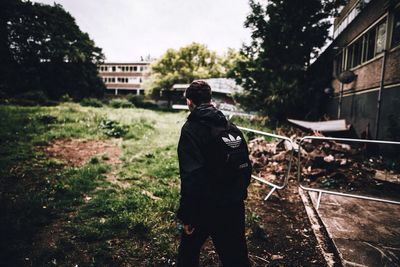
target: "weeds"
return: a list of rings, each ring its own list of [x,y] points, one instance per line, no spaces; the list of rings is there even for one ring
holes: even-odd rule
[[[132,108],[136,107],[132,103],[125,99],[114,99],[110,101],[109,105],[114,108]]]
[[[80,105],[86,107],[102,107],[103,105],[103,103],[99,100],[95,98],[85,98],[81,100]]]
[[[251,212],[249,211],[246,216],[246,226],[251,229],[250,239],[251,238],[260,240],[265,241],[268,239],[268,236],[262,224],[261,224],[259,215],[253,212]]]
[[[50,115],[43,115],[39,117],[38,116],[38,121],[43,124],[52,124],[56,122],[57,121],[57,117]]]
[[[125,136],[128,132],[128,127],[124,125],[121,125],[118,121],[110,120],[102,120],[99,125],[99,128],[103,130],[104,134],[108,136],[108,137],[112,137],[119,138]]]
[[[73,103],[64,103],[55,107],[26,107],[0,106],[1,126],[0,137],[2,147],[0,154],[0,171],[3,178],[0,182],[2,207],[1,212],[0,228],[4,242],[0,242],[1,250],[0,263],[7,266],[33,265],[38,266],[75,266],[103,266],[131,264],[136,261],[139,266],[155,264],[162,258],[170,259],[175,257],[178,233],[175,212],[178,203],[179,191],[178,168],[176,158],[176,145],[179,135],[179,130],[184,118],[182,113],[169,113],[138,109],[127,109],[122,112],[116,109],[83,107]],[[103,122],[105,126],[114,129],[118,126],[123,128],[125,133],[122,143],[124,161],[121,165],[111,166],[107,164],[108,154],[91,158],[88,164],[79,168],[72,168],[54,159],[47,159],[42,147],[56,138],[79,138],[100,139],[108,137],[99,126],[105,117],[113,123]],[[56,224],[59,229],[55,242],[55,247],[36,247],[33,254],[32,240],[47,227],[51,228],[54,221],[60,221]],[[116,173],[117,179],[130,184],[129,188],[121,188],[105,178],[111,172]]]

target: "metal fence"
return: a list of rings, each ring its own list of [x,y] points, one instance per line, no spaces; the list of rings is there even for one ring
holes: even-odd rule
[[[294,152],[297,152],[298,163],[297,166],[297,177],[298,185],[302,190],[318,193],[317,208],[318,209],[320,205],[322,194],[328,194],[361,199],[373,201],[377,201],[392,204],[400,204],[400,201],[362,195],[353,194],[331,190],[318,188],[314,188],[307,186],[302,183],[301,164],[301,150],[304,144],[308,140],[333,141],[340,141],[346,143],[358,143],[382,145],[396,145],[400,146],[400,142],[377,140],[354,139],[346,138],[323,137],[317,136],[304,136],[298,143],[298,147],[293,140],[288,137],[265,132],[253,129],[238,126],[239,129],[244,131],[253,133],[259,135],[280,139],[290,142],[292,148],[290,152],[290,158],[288,161],[288,167],[283,180],[283,184],[276,184],[256,175],[252,175],[252,178],[271,187],[272,188],[263,200],[267,200],[276,190],[282,190],[287,186],[292,164]]]
[[[393,204],[400,204],[400,202],[392,200],[362,195],[359,195],[347,193],[324,189],[314,188],[309,187],[302,184],[301,165],[301,149],[306,140],[312,140],[339,141],[347,143],[362,143],[366,144],[387,145],[400,145],[400,142],[389,141],[375,140],[354,139],[342,138],[325,137],[313,136],[306,136],[301,139],[299,143],[298,158],[298,171],[297,175],[298,183],[299,187],[304,190],[318,193],[317,205],[317,209],[319,208],[321,200],[322,193],[341,196],[361,199],[381,202]]]
[[[290,150],[290,158],[288,161],[288,167],[286,172],[284,176],[283,183],[279,185],[275,184],[255,175],[252,175],[252,178],[262,183],[266,184],[272,188],[263,200],[267,200],[275,191],[276,190],[281,190],[285,188],[288,183],[288,179],[290,174],[291,168],[294,153],[294,149]],[[285,140],[289,142],[290,142],[292,149],[294,145],[293,142],[290,138],[283,136],[265,132],[253,129],[238,126],[239,129],[244,131],[253,133],[259,135]]]

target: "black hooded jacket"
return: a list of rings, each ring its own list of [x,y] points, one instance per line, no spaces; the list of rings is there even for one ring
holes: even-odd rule
[[[210,164],[209,160],[211,157],[206,153],[209,153],[206,148],[211,138],[211,128],[216,127],[226,127],[228,122],[223,113],[210,104],[202,104],[194,109],[190,114],[186,122],[182,127],[181,134],[178,146],[178,153],[181,183],[181,193],[180,206],[178,210],[178,218],[185,224],[195,224],[202,221],[206,213],[219,206],[234,202],[243,201],[247,196],[247,187],[249,183],[250,176],[243,186],[243,194],[228,193],[222,194],[220,189],[230,185],[222,184],[218,184],[217,180],[212,177],[209,168]]]

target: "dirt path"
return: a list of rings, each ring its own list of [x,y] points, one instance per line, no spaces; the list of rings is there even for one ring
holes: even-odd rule
[[[82,166],[94,158],[98,158],[105,161],[113,167],[121,163],[120,158],[122,151],[120,147],[121,140],[117,139],[107,140],[66,139],[57,139],[52,142],[43,148],[47,158],[54,158],[62,161],[66,166],[73,167],[78,167]],[[32,243],[33,247],[31,254],[32,258],[40,257],[42,254],[56,249],[59,242],[62,238],[70,239],[65,232],[65,228],[69,221],[76,215],[76,211],[72,211],[52,219],[51,223],[47,225],[40,231],[36,235]],[[118,180],[113,170],[105,174],[106,180],[113,184],[117,185],[123,188],[127,188],[130,184],[119,180]],[[83,195],[84,202],[90,201],[91,196],[87,195]]]
[[[317,247],[317,242],[313,234],[312,229],[296,186],[293,180],[290,181],[289,186],[278,194],[274,193],[267,202],[263,200],[270,188],[253,180],[249,190],[249,197],[247,201],[247,234],[249,250],[249,256],[253,266],[326,266],[325,260]],[[119,164],[119,158],[121,154],[121,150],[116,141],[103,141],[71,139],[53,141],[46,149],[50,158],[54,157],[63,161],[70,166],[80,166],[94,157],[103,157],[112,165]],[[54,246],[57,242],[57,238],[64,234],[60,231],[68,220],[69,216],[55,220],[51,225],[47,226],[41,234],[39,233],[36,243],[41,246],[41,250],[47,246]],[[202,251],[201,260],[202,266],[219,266],[219,260],[211,241],[208,241]],[[115,173],[109,171],[106,175],[108,181],[124,188],[129,185],[118,180]]]
[[[117,139],[107,140],[97,140],[75,139],[57,139],[52,142],[44,148],[45,152],[49,158],[55,158],[64,161],[67,165],[76,167],[81,166],[88,161],[93,157],[101,157],[106,160],[110,164],[112,165],[120,163],[120,158],[122,151],[120,147],[121,140]]]
[[[280,197],[276,192],[266,201],[263,200],[270,188],[259,184],[259,182],[253,180],[250,191],[247,207],[250,214],[255,214],[258,218],[258,224],[252,226],[249,235],[249,244],[250,258],[253,260],[254,266],[326,266],[326,262],[319,249],[318,244],[312,230],[311,224],[306,213],[294,179],[291,179],[287,188],[279,192]]]
[[[270,188],[254,180],[249,188],[249,196],[246,203],[247,215],[247,226],[246,230],[249,252],[249,257],[253,267],[262,266],[327,266],[326,262],[318,247],[318,243],[312,230],[312,226],[305,211],[304,205],[298,192],[298,188],[293,179],[291,179],[287,188],[279,192],[279,197],[276,192],[266,201],[263,200]],[[218,257],[210,240],[208,240],[202,252],[201,260],[202,266],[219,266],[219,262]]]

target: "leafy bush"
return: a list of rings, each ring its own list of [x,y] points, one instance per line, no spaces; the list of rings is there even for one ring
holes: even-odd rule
[[[29,92],[22,93],[15,96],[11,99],[10,99],[9,103],[12,104],[24,106],[30,106],[43,105],[52,106],[58,104],[56,101],[53,101],[49,100],[45,93],[42,91],[27,91]]]
[[[60,101],[65,102],[71,102],[74,100],[68,95],[70,94],[66,94],[62,96],[61,95]]]
[[[110,106],[114,108],[131,108],[136,107],[132,103],[125,99],[114,99],[110,101]]]
[[[102,103],[99,99],[93,98],[85,98],[81,100],[80,105],[83,106],[100,107],[104,106],[103,105]]]
[[[50,115],[43,115],[39,117],[38,116],[38,121],[44,124],[52,124],[56,122],[57,122],[57,117]]]
[[[120,138],[121,137],[125,136],[128,132],[128,127],[125,125],[121,125],[118,121],[110,120],[102,120],[100,123],[99,128],[103,130],[104,134],[105,134],[110,137]]]
[[[145,101],[145,100],[144,96],[140,95],[136,95],[130,94],[127,97],[128,101],[134,105],[135,107],[144,108],[148,108],[150,109],[159,107],[157,105],[149,101]]]
[[[43,91],[28,91],[28,92],[18,95],[17,98],[21,98],[33,101],[40,104],[43,104],[49,100],[48,98]]]
[[[143,103],[144,101],[144,96],[140,95],[129,94],[128,96],[127,94],[127,97],[128,101],[135,105],[136,106],[137,106]]]

